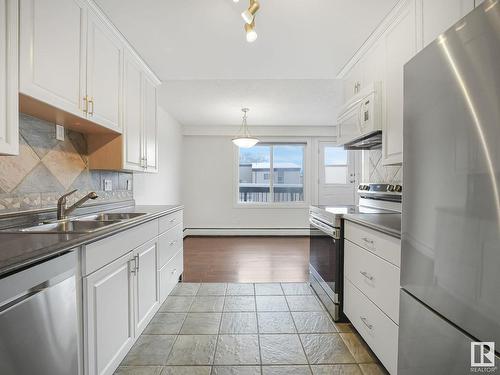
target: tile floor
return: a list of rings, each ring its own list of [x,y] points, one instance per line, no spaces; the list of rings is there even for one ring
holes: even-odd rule
[[[350,324],[346,323],[337,324],[332,321],[307,283],[264,283],[260,284],[222,283],[180,283],[172,292],[116,371],[118,375],[316,375],[374,375],[387,373],[378,363],[375,357]]]

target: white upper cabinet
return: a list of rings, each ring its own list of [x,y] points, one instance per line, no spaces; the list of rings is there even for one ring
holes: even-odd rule
[[[74,0],[20,0],[20,74],[19,91],[25,94],[65,111],[79,116],[83,115],[84,105],[86,66],[86,17],[87,13],[84,1]]]
[[[4,25],[0,30],[0,154],[7,155],[16,155],[19,151],[18,120],[19,122],[18,109],[18,4],[18,0],[0,0],[0,25]]]
[[[450,27],[461,18],[474,9],[474,0],[420,0],[422,8],[422,18],[423,46],[425,47]]]
[[[385,89],[385,107],[383,124],[382,129],[383,142],[382,146],[383,156],[382,164],[397,164],[402,163],[403,159],[403,82],[404,64],[410,60],[417,52],[416,43],[416,26],[415,7],[413,1],[409,1],[389,29],[385,37],[386,58]]]
[[[158,169],[158,139],[157,116],[157,102],[156,85],[146,76],[144,76],[144,83],[143,87],[144,99],[144,153],[146,170],[149,172],[156,172]]]
[[[403,160],[403,111],[404,107],[403,84],[403,78],[404,66],[421,48],[426,46],[456,22],[480,4],[481,0],[401,0],[396,6],[357,54],[352,59],[347,65],[352,67],[341,73],[344,80],[344,99],[346,103],[354,94],[357,89],[378,81],[382,82],[383,109],[382,133],[382,161],[383,165],[401,164]]]
[[[103,125],[108,128],[120,131],[121,127],[120,114],[121,107],[123,71],[123,46],[118,38],[102,20],[91,12],[89,12],[88,20],[87,51],[87,88],[88,114],[91,120]]]
[[[124,127],[123,131],[124,153],[124,168],[131,170],[143,171],[143,154],[142,121],[142,72],[140,67],[132,56],[126,55],[125,61],[124,98]]]

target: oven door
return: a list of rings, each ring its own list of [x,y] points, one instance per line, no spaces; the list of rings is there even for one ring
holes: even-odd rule
[[[342,268],[341,249],[340,228],[334,228],[324,223],[313,217],[310,217],[310,268],[311,272],[334,303],[338,304],[341,300],[341,290]]]

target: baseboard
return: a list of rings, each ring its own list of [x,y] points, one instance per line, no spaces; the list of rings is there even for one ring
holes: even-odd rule
[[[309,228],[184,228],[184,237],[191,236],[309,236]]]

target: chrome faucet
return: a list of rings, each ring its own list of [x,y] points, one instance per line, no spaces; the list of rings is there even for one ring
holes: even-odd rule
[[[69,213],[70,213],[85,203],[88,199],[95,199],[99,197],[95,192],[91,192],[79,200],[71,206],[67,208],[67,197],[71,195],[77,191],[77,189],[64,194],[58,199],[57,208],[57,220],[67,219]]]

